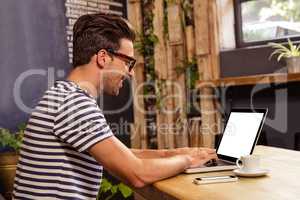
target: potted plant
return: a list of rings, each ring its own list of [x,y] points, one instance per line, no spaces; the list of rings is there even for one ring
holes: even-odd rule
[[[107,179],[108,178],[103,178],[100,189],[98,195],[97,200],[104,199],[102,200],[106,200],[119,199],[117,200],[123,199],[127,199],[131,197],[132,197],[133,192],[131,188],[121,182],[115,184]]]
[[[23,124],[19,126],[19,131],[16,133],[12,133],[8,130],[3,128],[0,128],[0,191],[4,196],[5,198],[10,199],[13,188],[14,179],[18,160],[18,155],[22,140],[25,127]]]
[[[278,63],[283,57],[286,60],[288,73],[299,73],[300,71],[300,45],[296,46],[298,45],[293,44],[289,38],[288,40],[288,46],[286,47],[285,45],[276,43],[270,43],[271,46],[275,49],[273,53],[272,53],[270,57],[277,55],[277,59]]]

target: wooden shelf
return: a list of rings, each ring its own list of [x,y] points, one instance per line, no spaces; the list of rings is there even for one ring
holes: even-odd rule
[[[261,84],[280,83],[284,83],[300,81],[300,73],[286,74],[288,73],[276,73],[272,74],[264,74],[248,76],[230,77],[222,78],[217,80],[205,81],[198,81],[198,87],[203,87],[207,86],[214,87],[226,87],[233,86],[252,85]]]

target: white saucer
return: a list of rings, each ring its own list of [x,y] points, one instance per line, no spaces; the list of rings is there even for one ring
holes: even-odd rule
[[[253,171],[244,171],[240,169],[236,169],[232,172],[236,173],[234,174],[238,176],[249,177],[255,177],[264,176],[268,174],[269,172],[269,170],[267,169],[257,169]]]

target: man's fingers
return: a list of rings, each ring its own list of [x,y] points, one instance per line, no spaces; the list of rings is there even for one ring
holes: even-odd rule
[[[206,160],[206,158],[210,160],[214,159],[218,159],[217,154],[213,153],[209,154],[206,154],[205,158]]]
[[[206,152],[208,154],[215,154],[216,152],[216,150],[215,149],[207,148],[204,149],[203,147],[200,151],[201,152]]]
[[[214,149],[207,149],[206,152],[210,154],[215,154],[216,152],[216,150]]]
[[[205,151],[202,151],[202,153],[198,154],[202,159],[207,159],[205,158],[210,159],[218,159],[217,156],[218,155],[214,152],[209,153]]]
[[[217,161],[218,158],[216,154],[210,154],[208,155],[202,160],[206,161],[204,163],[209,161],[213,159],[216,159]]]
[[[216,159],[217,160],[218,159],[217,154],[210,154],[208,155],[212,158],[210,159]]]
[[[194,167],[202,165],[207,162],[213,159],[216,159],[217,161],[218,158],[216,153],[214,153],[208,154],[207,152],[203,151],[203,153],[196,155],[193,156],[194,160],[195,158],[194,162],[192,166]]]

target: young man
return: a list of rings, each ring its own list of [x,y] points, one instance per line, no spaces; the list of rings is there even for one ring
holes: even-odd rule
[[[95,100],[101,92],[105,92],[112,95],[118,95],[123,81],[126,76],[133,76],[134,56],[133,42],[134,38],[134,33],[122,18],[113,16],[98,14],[80,16],[74,27],[73,51],[74,55],[73,63],[74,68],[65,81],[57,81],[53,87],[47,90],[30,117],[25,133],[16,175],[13,195],[15,199],[95,199],[100,186],[103,167],[123,181],[135,187],[141,187],[154,182],[177,174],[189,167],[200,165],[216,157],[215,150],[203,148],[183,148],[171,150],[130,150],[114,136]]]

